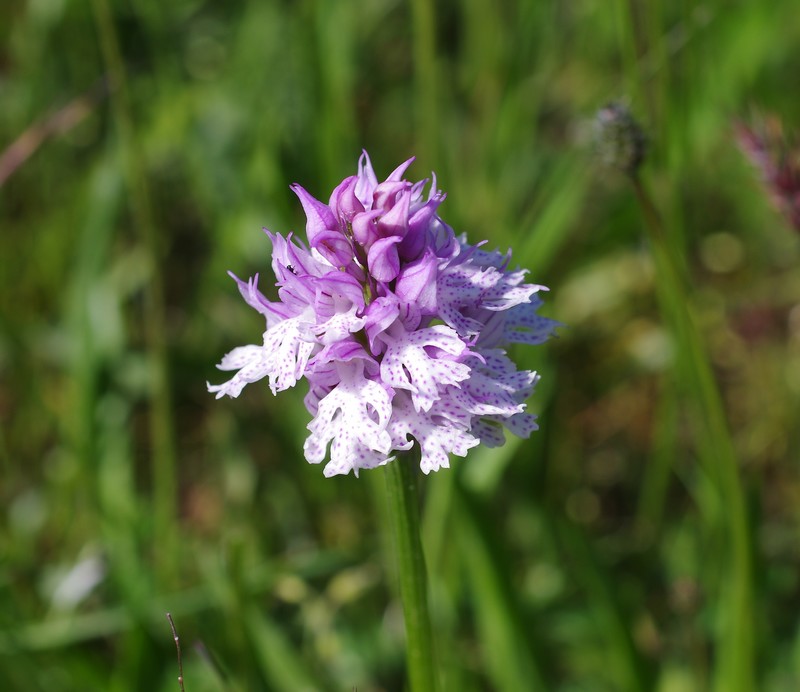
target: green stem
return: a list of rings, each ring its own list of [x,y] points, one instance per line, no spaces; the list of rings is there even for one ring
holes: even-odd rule
[[[163,280],[161,275],[159,246],[144,164],[136,138],[126,74],[113,17],[108,0],[92,0],[102,54],[111,86],[111,104],[121,150],[130,197],[131,210],[151,271],[144,292],[144,325],[150,364],[151,404],[149,413],[150,433],[152,447],[151,464],[153,480],[154,532],[160,539],[160,553],[163,557],[160,567],[170,573],[175,551],[175,529],[177,496],[176,461],[172,407],[169,379]]]
[[[706,461],[707,470],[715,485],[725,523],[730,554],[722,601],[728,607],[721,612],[727,620],[719,626],[720,643],[716,666],[715,689],[746,692],[755,688],[752,552],[745,494],[720,392],[716,384],[706,349],[690,310],[691,300],[682,277],[681,266],[676,252],[669,242],[656,207],[641,181],[634,176],[633,184],[651,242],[661,296],[678,343],[678,352],[685,359],[686,387],[695,405],[699,455]]]
[[[411,0],[413,42],[412,46],[414,66],[416,144],[417,148],[418,158],[437,159],[439,135],[438,96],[441,86],[437,72],[435,33],[435,3],[430,0]]]
[[[428,692],[436,689],[432,638],[427,599],[427,582],[424,556],[420,536],[420,525],[417,486],[417,473],[412,455],[400,453],[396,460],[388,464],[385,469],[388,511],[394,536],[398,567],[398,581],[405,619],[408,675],[412,692]]]

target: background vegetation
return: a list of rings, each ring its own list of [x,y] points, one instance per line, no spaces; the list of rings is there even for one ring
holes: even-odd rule
[[[800,479],[798,475],[800,392],[800,245],[797,234],[773,208],[734,140],[733,121],[769,111],[800,130],[800,15],[794,0],[619,1],[272,0],[268,1],[18,0],[0,5],[0,581],[0,681],[11,690],[176,690],[177,662],[165,612],[172,611],[183,643],[186,690],[402,690],[404,676],[402,617],[392,588],[392,557],[382,512],[382,471],[327,480],[301,457],[307,419],[300,388],[274,399],[265,386],[248,388],[239,400],[216,402],[204,389],[224,351],[259,338],[264,323],[242,301],[226,273],[266,273],[270,247],[260,228],[303,231],[302,212],[288,185],[297,180],[323,200],[367,148],[382,175],[413,153],[417,178],[434,169],[448,198],[440,213],[458,230],[506,249],[550,290],[546,313],[567,324],[557,342],[516,354],[543,377],[532,403],[542,427],[532,440],[454,460],[452,471],[425,478],[424,526],[438,651],[445,690],[794,690],[800,688]],[[646,179],[689,288],[687,301],[657,270],[633,189],[622,175],[597,168],[588,143],[592,114],[609,100],[628,101],[649,134]],[[728,424],[707,431],[693,361],[669,314],[676,304],[690,307],[722,395]],[[721,439],[739,471],[738,491],[713,464]]]

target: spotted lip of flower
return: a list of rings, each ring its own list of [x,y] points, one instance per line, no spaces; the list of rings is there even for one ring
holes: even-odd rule
[[[277,281],[278,301],[269,301],[258,288],[258,275],[246,282],[232,275],[245,301],[267,319],[262,344],[237,347],[223,358],[218,369],[236,372],[225,384],[207,386],[218,397],[237,397],[246,385],[266,377],[273,394],[291,388],[304,377],[310,387],[304,401],[312,418],[303,452],[310,464],[328,460],[323,473],[328,476],[384,465],[394,459],[394,453],[419,446],[421,469],[426,473],[449,465],[449,455],[463,456],[479,442],[493,447],[504,443],[504,428],[524,438],[536,429],[535,417],[524,409],[539,375],[518,369],[505,351],[510,343],[540,344],[550,337],[558,323],[539,315],[541,285],[524,283],[525,270],[509,270],[510,256],[471,245],[442,220],[437,212],[445,197],[433,176],[427,197],[423,192],[429,181],[409,182],[402,177],[414,159],[408,159],[379,184],[366,151],[359,160],[357,174],[343,180],[325,205],[298,185],[291,186],[305,210],[307,246],[293,236],[267,233],[273,245],[272,265]]]

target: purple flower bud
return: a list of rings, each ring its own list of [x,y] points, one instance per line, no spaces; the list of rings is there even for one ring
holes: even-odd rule
[[[370,275],[377,281],[385,283],[391,281],[397,277],[400,267],[400,263],[396,245],[400,242],[401,238],[394,236],[390,236],[376,241],[369,250],[368,257],[368,263]]]
[[[383,216],[379,217],[377,225],[379,235],[383,237],[395,236],[398,238],[398,242],[404,238],[408,232],[409,218],[409,212],[411,196],[410,191],[406,190],[402,190],[397,196],[394,203]]]
[[[295,183],[291,188],[300,199],[307,217],[306,231],[310,246],[318,251],[330,262],[335,266],[342,268],[348,266],[353,259],[353,250],[349,240],[342,230],[331,208],[314,198],[303,188]]]
[[[319,234],[327,231],[332,232],[338,230],[338,224],[335,216],[330,208],[310,195],[303,187],[298,184],[294,184],[289,187],[293,190],[300,200],[307,217],[306,233],[309,244],[313,247],[316,239]]]
[[[404,265],[398,276],[395,288],[395,294],[402,303],[413,304],[424,314],[433,315],[437,314],[437,299],[436,282],[439,271],[439,260],[432,251],[428,250],[423,257],[413,262]]]
[[[363,151],[358,163],[357,181],[354,192],[356,196],[361,202],[365,208],[371,208],[374,191],[378,183],[377,178],[372,166],[371,161],[366,151]]]
[[[410,184],[406,181],[387,181],[378,185],[373,194],[373,208],[381,209],[385,212],[389,212],[396,203],[398,195],[410,188]]]
[[[400,255],[407,260],[414,260],[422,253],[430,241],[431,224],[434,220],[436,211],[438,207],[444,199],[444,195],[433,197],[411,215],[408,221],[408,229],[399,248]]]
[[[355,241],[366,250],[380,237],[378,231],[376,220],[381,214],[381,210],[372,210],[361,213],[355,216],[352,222],[352,230]]]
[[[358,182],[358,176],[351,176],[350,178],[346,178],[334,191],[331,196],[329,206],[337,218],[346,223],[350,223],[355,215],[364,212],[365,208],[363,204],[356,195],[356,189]]]

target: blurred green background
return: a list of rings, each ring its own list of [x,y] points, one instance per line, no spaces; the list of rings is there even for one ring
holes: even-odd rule
[[[453,469],[424,479],[424,532],[442,687],[446,690],[800,690],[800,432],[800,246],[797,233],[776,213],[734,139],[733,122],[772,112],[800,131],[800,15],[796,1],[449,0],[147,1],[5,0],[0,7],[0,679],[8,690],[177,690],[178,665],[165,611],[173,614],[181,639],[187,691],[222,690],[402,690],[404,682],[403,629],[384,514],[382,470],[327,480],[301,457],[307,421],[301,386],[274,399],[266,386],[250,386],[238,400],[214,401],[204,383],[224,378],[213,367],[227,350],[260,339],[264,320],[242,302],[226,270],[270,284],[268,241],[259,229],[303,231],[302,209],[287,185],[297,181],[322,200],[354,168],[362,147],[369,151],[380,178],[415,153],[414,179],[435,171],[448,199],[439,211],[456,230],[504,249],[551,289],[544,312],[568,325],[553,343],[514,354],[543,377],[531,404],[542,426],[531,440],[453,460]],[[622,174],[599,169],[589,144],[593,112],[613,99],[628,102],[649,136],[645,178],[687,281],[689,300],[660,279],[633,190]],[[691,362],[660,306],[688,303],[707,350],[731,430],[704,431]],[[726,484],[709,464],[721,442],[732,447],[742,486]]]

